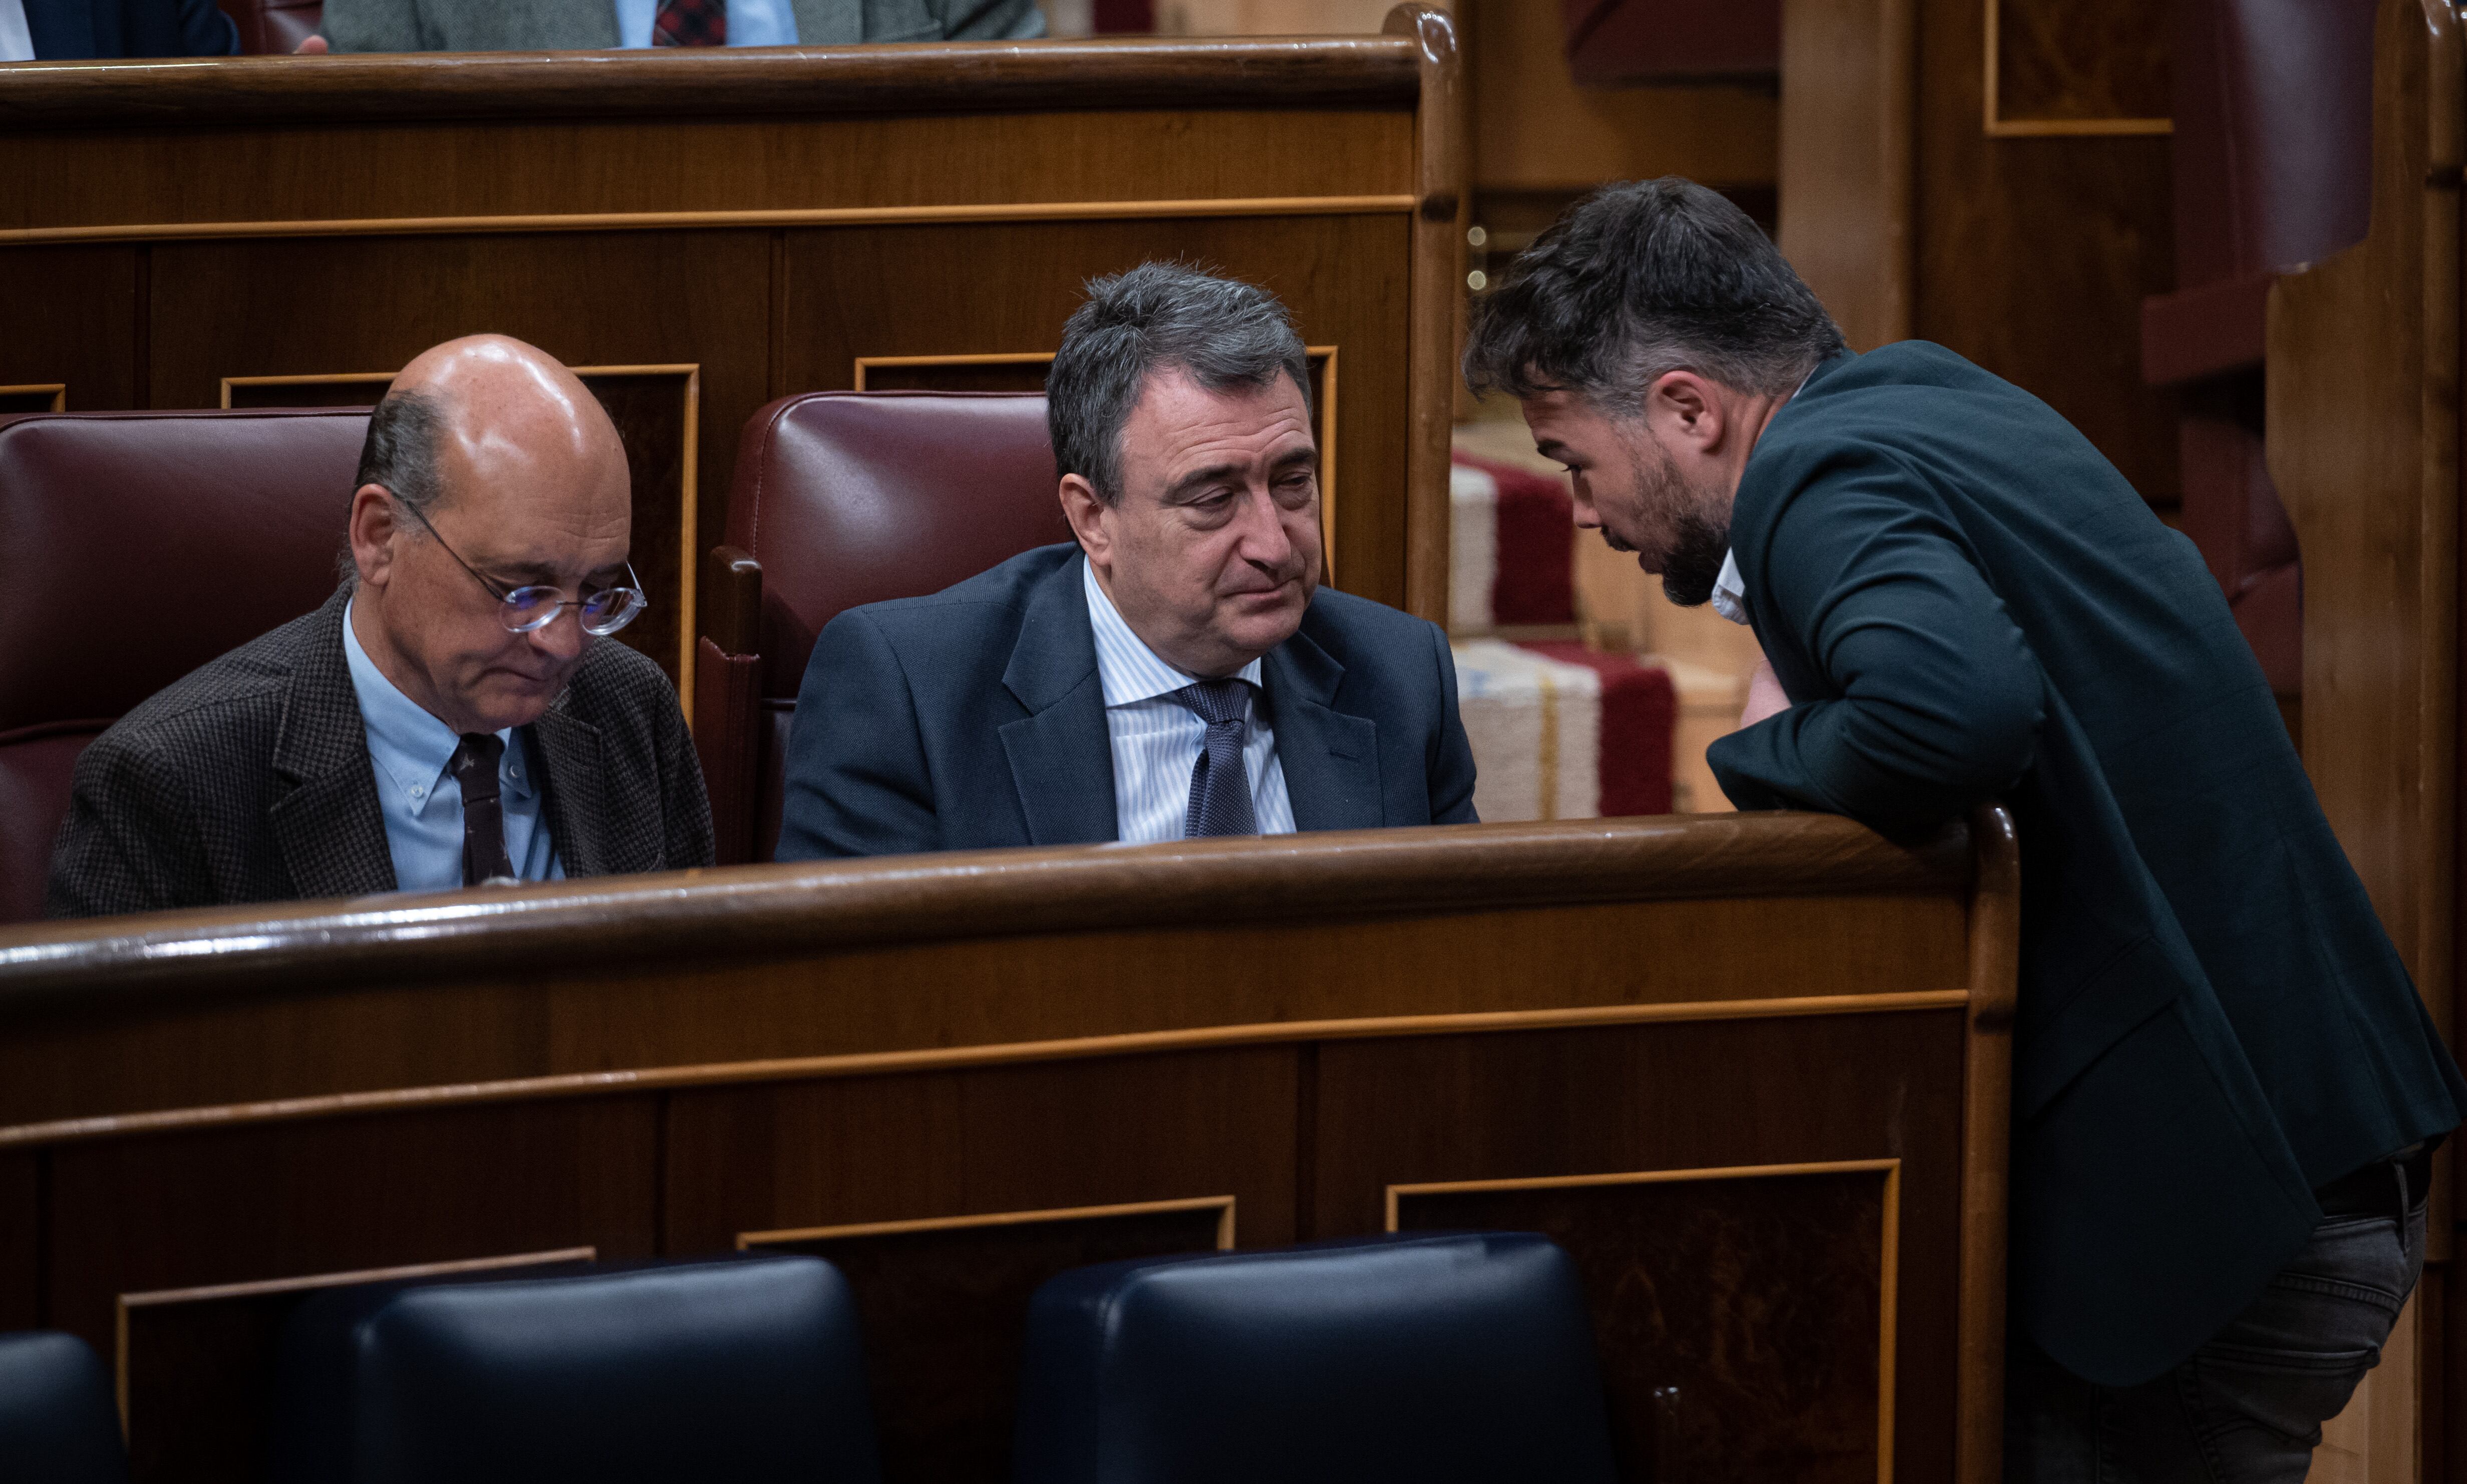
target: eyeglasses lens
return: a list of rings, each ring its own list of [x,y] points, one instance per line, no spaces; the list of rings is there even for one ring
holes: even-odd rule
[[[547,585],[532,585],[515,588],[503,598],[504,627],[511,632],[529,632],[543,627],[553,620],[562,605],[562,593],[557,587]]]
[[[624,585],[600,589],[582,600],[580,618],[584,630],[596,636],[604,636],[615,632],[633,621],[646,605],[647,598],[638,589]]]

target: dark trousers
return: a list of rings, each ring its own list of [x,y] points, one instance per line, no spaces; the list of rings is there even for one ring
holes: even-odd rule
[[[2342,1410],[2379,1353],[2422,1269],[2425,1213],[2420,1203],[2406,1215],[2333,1217],[2241,1314],[2184,1362],[2156,1380],[2129,1388],[2099,1387],[2071,1375],[2017,1333],[2008,1348],[2005,1481],[2013,1484],[2302,1484],[2321,1435],[2320,1425]]]

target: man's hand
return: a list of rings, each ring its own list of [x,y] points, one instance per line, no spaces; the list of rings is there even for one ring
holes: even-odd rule
[[[1747,700],[1739,722],[1742,729],[1752,726],[1789,708],[1791,703],[1778,682],[1769,661],[1760,659],[1750,681]]]
[[[319,34],[311,34],[296,47],[294,55],[325,55],[329,51],[327,39]]]

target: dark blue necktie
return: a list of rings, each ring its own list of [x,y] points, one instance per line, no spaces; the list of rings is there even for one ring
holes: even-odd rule
[[[515,880],[504,837],[499,769],[506,743],[493,734],[464,734],[447,765],[462,792],[464,826],[464,885],[471,886]]]
[[[1207,724],[1204,743],[1192,772],[1185,836],[1243,835],[1258,833],[1243,753],[1247,738],[1248,684],[1240,679],[1204,680],[1173,692],[1171,697],[1191,710]]]

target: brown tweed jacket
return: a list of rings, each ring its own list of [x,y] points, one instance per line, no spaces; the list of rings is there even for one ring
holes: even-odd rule
[[[365,734],[341,639],[348,587],[318,608],[215,660],[153,696],[101,735],[76,764],[71,807],[56,846],[46,905],[51,916],[91,916],[216,904],[361,896],[396,887]],[[712,865],[713,827],[700,769],[672,689],[654,662],[616,643],[595,643],[565,692],[527,732],[544,769],[545,816],[567,876],[577,878]]]

